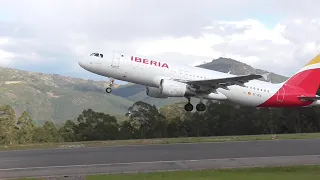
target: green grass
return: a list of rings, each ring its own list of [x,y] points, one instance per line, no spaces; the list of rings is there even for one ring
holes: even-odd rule
[[[191,137],[175,138],[153,139],[148,139],[126,140],[102,141],[96,141],[74,142],[50,143],[35,144],[13,145],[6,145],[8,146],[1,145],[0,150],[4,150],[27,149],[35,149],[58,148],[63,148],[86,147],[99,147],[104,146],[127,145],[134,145],[157,144],[162,144],[183,143],[187,143],[210,142],[221,142],[244,141],[270,140],[294,139],[315,139],[320,138],[320,133],[307,133],[303,134],[290,134],[268,135],[257,135],[235,136],[228,136],[206,137]]]
[[[187,171],[161,172],[141,173],[119,174],[97,175],[91,175],[85,176],[85,180],[106,180],[104,179],[113,180],[172,180],[267,180],[271,179],[276,180],[320,180],[320,166],[284,166],[282,167],[263,167],[251,168],[229,169],[209,170]],[[19,180],[39,180],[42,178],[20,178]]]
[[[267,180],[271,179],[278,180],[320,180],[320,166],[295,166],[293,167],[276,167],[258,168],[238,169],[216,170],[187,171],[171,172],[140,173],[138,174],[125,174],[103,175],[99,175],[87,176],[85,180],[102,180],[106,179],[111,180],[123,180],[127,179],[134,180],[210,180],[260,180]]]

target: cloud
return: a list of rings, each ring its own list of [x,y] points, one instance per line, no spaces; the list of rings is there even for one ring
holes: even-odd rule
[[[320,20],[305,19],[298,21],[295,19],[281,21],[272,28],[267,27],[262,23],[257,20],[247,19],[242,21],[216,21],[203,29],[201,37],[184,37],[180,38],[168,37],[164,37],[156,41],[151,41],[142,45],[138,50],[140,53],[154,56],[162,54],[162,52],[168,52],[177,53],[197,57],[206,56],[201,59],[212,59],[220,57],[232,58],[248,64],[254,67],[289,76],[296,72],[305,64],[318,54],[320,49],[319,43],[320,37],[317,32],[320,30]],[[196,64],[201,60],[195,58],[186,60],[191,64]]]
[[[0,49],[0,56],[1,62],[0,60],[0,65],[5,66],[10,64],[11,62],[12,64],[11,59],[15,56],[12,54],[7,52]]]
[[[55,1],[33,0],[28,1],[8,0],[2,0],[0,8],[0,65],[4,65],[43,72],[52,72],[74,76],[89,77],[88,73],[83,70],[77,65],[77,61],[88,57],[91,52],[106,52],[112,50],[120,50],[130,53],[136,53],[156,58],[182,62],[195,65],[221,56],[233,58],[249,64],[255,67],[286,75],[290,75],[299,69],[305,63],[319,52],[320,28],[318,19],[314,16],[320,1],[293,2],[288,0],[279,1],[271,0],[261,2],[249,0],[227,0],[223,1],[203,0],[196,1],[190,0],[181,0],[173,1],[167,0],[157,1],[137,0],[133,1],[121,0],[116,1],[106,0],[97,0],[87,1],[83,0]]]
[[[7,38],[1,38],[0,36],[0,58],[1,62],[0,60],[0,65],[4,66],[8,65],[12,63],[12,58],[14,58],[14,55],[12,53],[2,50],[1,47],[3,47],[9,44],[9,39]]]

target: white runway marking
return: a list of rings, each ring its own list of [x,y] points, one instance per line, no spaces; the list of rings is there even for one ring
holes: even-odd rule
[[[30,170],[41,169],[60,168],[64,168],[83,167],[89,167],[106,166],[129,165],[148,164],[170,163],[189,162],[211,161],[226,161],[233,160],[231,161],[240,160],[252,160],[254,161],[259,159],[261,160],[274,159],[293,158],[298,158],[296,159],[305,158],[313,158],[318,157],[320,158],[320,154],[318,155],[307,155],[287,156],[282,156],[262,157],[253,157],[235,158],[231,158],[211,159],[205,159],[185,160],[178,160],[164,161],[160,161],[140,162],[135,162],[121,163],[117,163],[97,164],[77,165],[52,166],[34,167],[16,168],[12,168],[0,169],[0,171],[5,171],[24,170]],[[319,160],[320,163],[320,159]]]

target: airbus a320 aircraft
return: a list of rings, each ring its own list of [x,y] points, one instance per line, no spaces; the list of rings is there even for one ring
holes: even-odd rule
[[[316,95],[320,82],[320,55],[318,55],[308,63],[299,71],[283,83],[275,84],[259,80],[261,78],[265,78],[265,75],[253,74],[239,76],[182,64],[177,62],[160,61],[115,51],[108,57],[100,53],[92,53],[86,61],[80,61],[79,65],[86,70],[99,75],[111,78],[134,83],[146,86],[146,94],[151,97],[157,98],[180,97],[184,97],[188,99],[188,103],[184,107],[186,111],[193,111],[193,106],[190,102],[190,98],[194,97],[199,99],[199,103],[195,106],[197,111],[204,111],[207,106],[203,103],[203,99],[212,100],[218,100],[222,101],[227,100],[241,105],[259,107],[306,107],[320,104],[320,96]],[[113,79],[110,85],[105,91],[110,94],[112,90]]]

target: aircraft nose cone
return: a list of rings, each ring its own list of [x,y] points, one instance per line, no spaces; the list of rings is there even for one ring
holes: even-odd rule
[[[79,66],[83,68],[84,64],[82,61],[78,61]]]
[[[85,69],[89,68],[88,67],[88,66],[87,62],[82,61],[78,61],[79,66]]]

